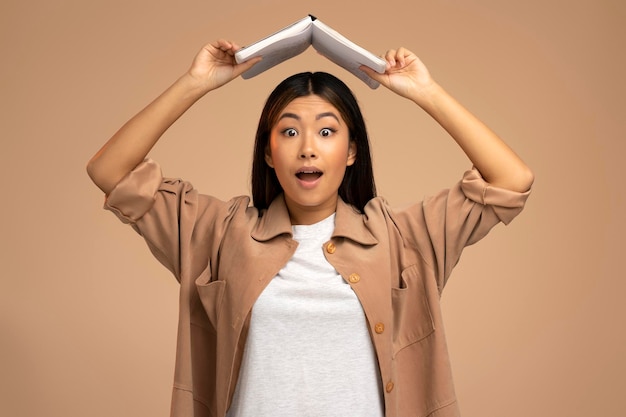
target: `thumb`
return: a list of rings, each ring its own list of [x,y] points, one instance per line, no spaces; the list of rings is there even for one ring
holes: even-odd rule
[[[250,59],[240,64],[235,65],[234,68],[234,75],[235,77],[240,75],[254,66],[254,65],[262,60],[262,56],[258,56]]]
[[[363,65],[362,65],[358,68],[369,76],[369,77],[383,85],[387,86],[388,82],[387,83],[388,79],[385,73],[381,74],[367,66]]]

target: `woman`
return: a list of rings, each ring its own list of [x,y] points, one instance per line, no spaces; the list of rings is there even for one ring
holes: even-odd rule
[[[106,206],[143,235],[155,256],[172,271],[181,284],[179,328],[172,412],[174,416],[356,415],[361,416],[458,416],[438,298],[464,247],[479,240],[498,222],[508,223],[521,211],[534,178],[530,170],[503,141],[441,88],[414,54],[403,48],[386,52],[387,69],[383,75],[362,67],[368,75],[397,94],[415,102],[446,129],[475,165],[459,184],[405,210],[394,210],[375,194],[366,128],[356,101],[344,83],[325,73],[301,73],[284,80],[268,98],[257,131],[252,181],[253,207],[246,196],[223,202],[197,192],[188,182],[162,178],[158,165],[145,157],[167,128],[201,97],[235,78],[258,61],[236,64],[233,57],[239,45],[222,40],[206,45],[196,57],[190,69],[165,92],[120,129],[88,163],[88,173],[107,196]]]

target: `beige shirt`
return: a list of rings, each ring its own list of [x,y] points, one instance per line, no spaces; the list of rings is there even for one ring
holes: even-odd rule
[[[500,221],[507,224],[521,211],[530,192],[518,193],[493,187],[484,181],[476,170],[470,170],[456,186],[410,207],[395,211],[381,198],[371,199],[362,215],[340,200],[337,207],[335,233],[325,245],[325,257],[353,289],[363,307],[378,360],[387,417],[431,416],[444,417],[459,415],[443,328],[439,300],[442,291],[465,246],[475,243]],[[247,197],[238,197],[226,202],[198,193],[189,183],[176,179],[163,179],[158,164],[148,159],[123,179],[109,195],[105,205],[144,237],[155,257],[172,272],[181,284],[177,351],[171,416],[176,417],[193,417],[225,416],[237,382],[252,306],[265,287],[291,257],[296,247],[284,198],[279,197],[260,216]]]

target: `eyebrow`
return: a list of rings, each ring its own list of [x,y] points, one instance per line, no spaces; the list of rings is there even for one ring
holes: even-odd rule
[[[325,117],[331,117],[335,119],[339,122],[339,117],[338,119],[337,115],[332,112],[326,112],[316,115],[315,120],[319,120]],[[296,114],[287,112],[288,113],[284,113],[279,117],[278,121],[284,118],[292,118],[296,120],[301,120],[300,116]]]

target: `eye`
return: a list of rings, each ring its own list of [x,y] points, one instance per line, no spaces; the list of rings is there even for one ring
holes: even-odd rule
[[[331,136],[336,130],[329,128],[323,128],[320,132],[320,136],[325,137]]]
[[[293,128],[287,128],[282,131],[282,134],[289,137],[293,137],[297,136],[298,132]]]

